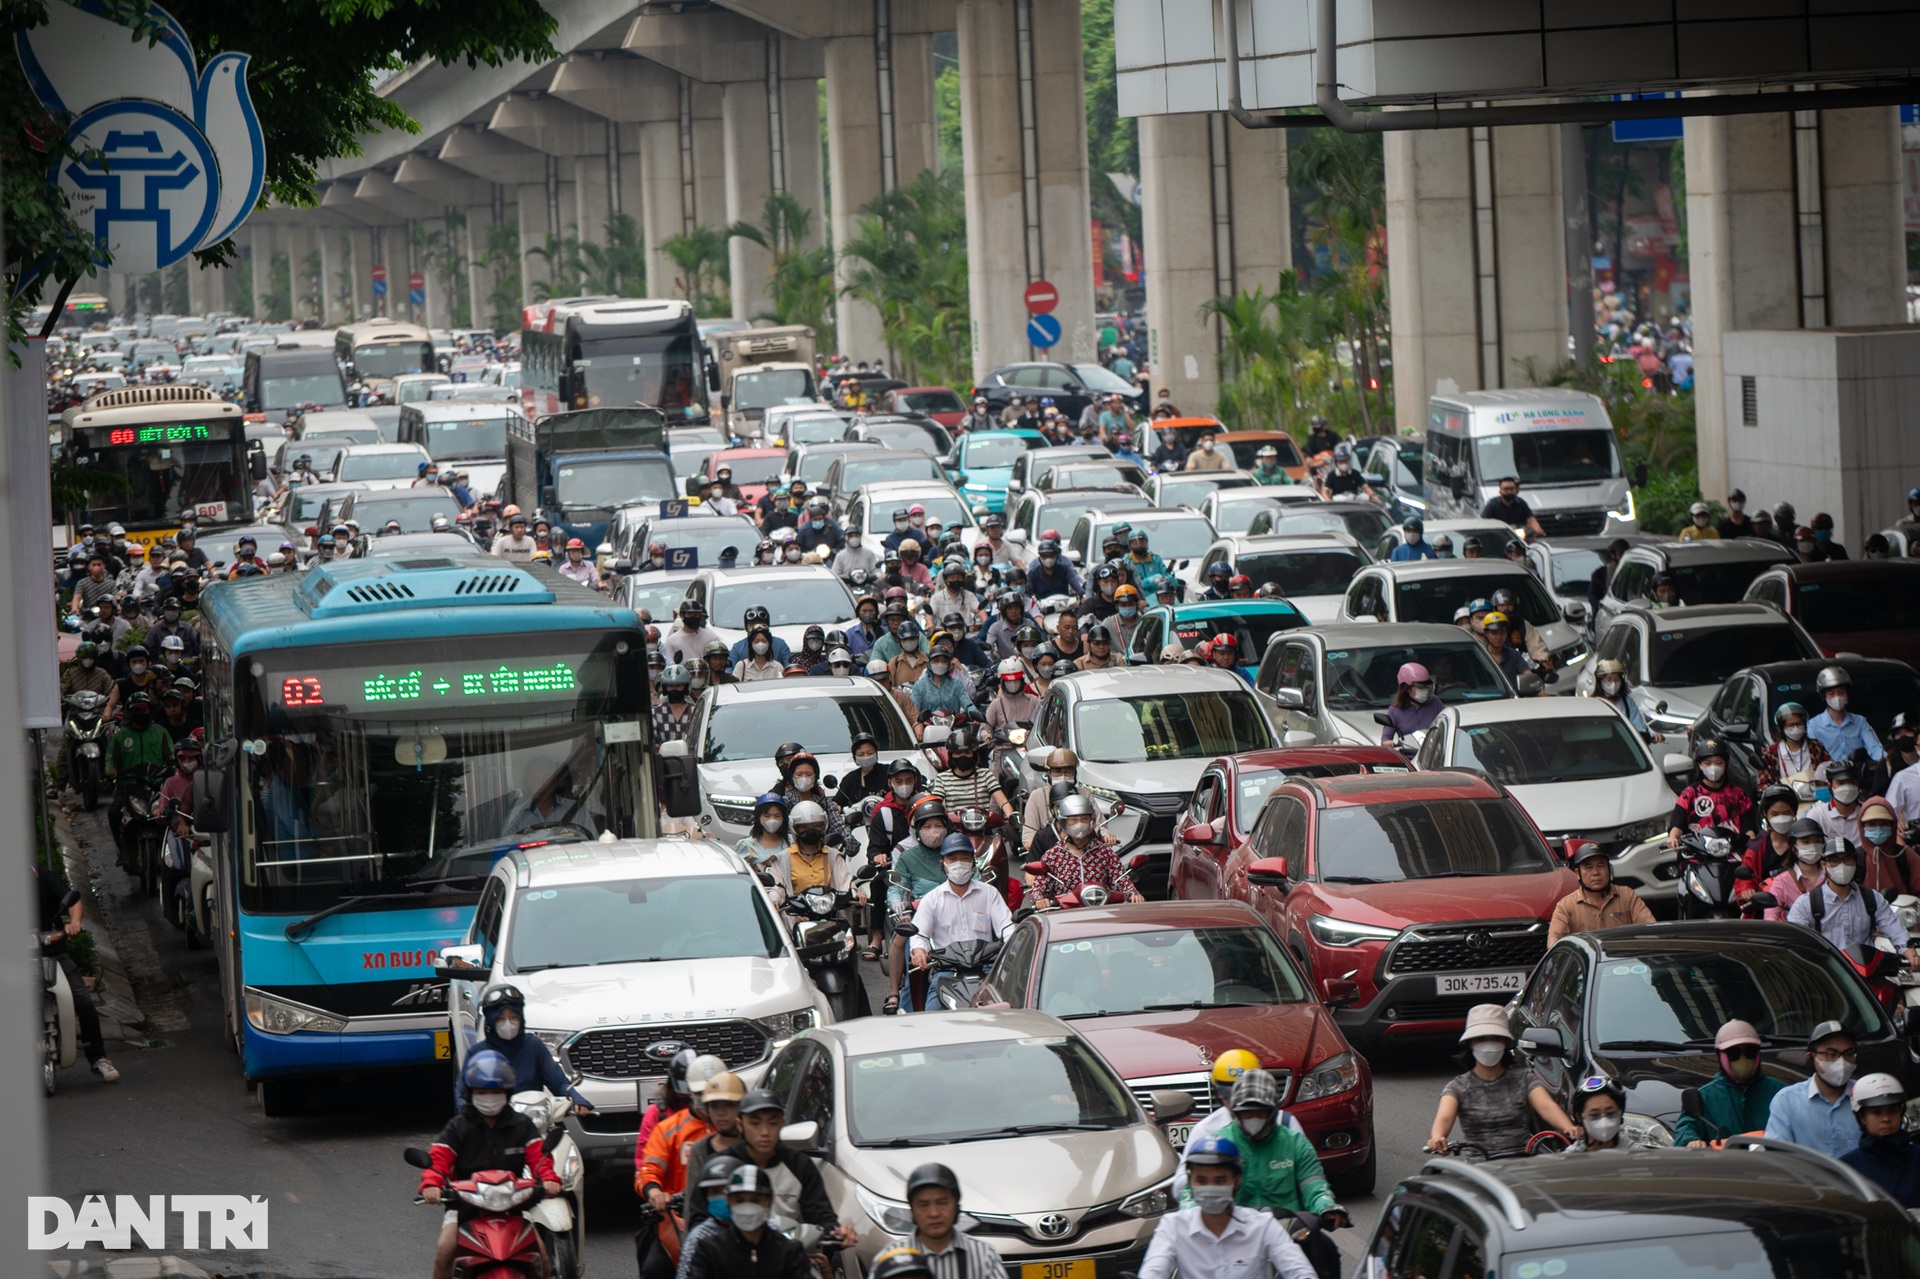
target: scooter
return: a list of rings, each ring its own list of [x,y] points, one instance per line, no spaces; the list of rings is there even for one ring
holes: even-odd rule
[[[543,1195],[526,1209],[525,1217],[533,1223],[546,1247],[551,1264],[551,1279],[578,1279],[584,1270],[584,1162],[563,1120],[571,1110],[571,1101],[539,1089],[513,1093],[508,1104],[545,1132],[562,1191],[557,1195]]]
[[[959,811],[958,822],[961,829],[972,841],[975,849],[975,881],[997,886],[1010,910],[1019,909],[1024,896],[1024,885],[1009,874],[1009,850],[1004,831],[1005,817],[999,812],[970,807]]]
[[[104,694],[82,690],[67,695],[63,702],[70,712],[63,723],[72,788],[80,794],[84,810],[91,812],[96,810],[102,786],[105,725],[103,714],[107,698]]]
[[[186,834],[175,833],[169,820],[160,844],[160,896],[165,916],[176,928],[185,931],[188,949],[196,949],[206,944],[208,934],[201,930],[195,904],[192,870],[199,850],[210,846],[211,838],[197,834],[190,823]]]
[[[459,1227],[453,1265],[455,1279],[545,1279],[546,1262],[542,1256],[538,1230],[528,1215],[529,1205],[541,1195],[539,1182],[501,1170],[488,1170],[446,1185],[442,1203],[458,1209]],[[406,1163],[424,1170],[433,1166],[428,1151],[411,1146],[402,1153]]]
[[[858,941],[842,912],[854,904],[853,895],[820,886],[789,896],[781,910],[795,920],[791,926],[795,949],[817,987],[825,994],[837,1020],[849,1020],[871,1014],[870,1002],[858,971]],[[879,872],[869,864],[855,872],[856,882],[870,882]]]
[[[45,1092],[50,1096],[56,1092],[58,1071],[74,1065],[78,1049],[78,1025],[73,992],[57,956],[46,953],[46,948],[57,944],[64,939],[64,932],[56,929],[37,936],[42,949],[40,961],[43,988],[42,1045],[42,1075]],[[70,892],[62,907],[69,907],[80,900],[78,892]]]
[[[1763,890],[1740,897],[1736,886],[1757,878],[1753,871],[1742,863],[1736,848],[1738,832],[1722,827],[1701,831],[1691,831],[1682,836],[1678,853],[1680,880],[1676,897],[1680,919],[1757,919],[1765,909],[1779,905],[1773,895]]]
[[[126,793],[121,820],[121,837],[132,872],[137,874],[142,896],[153,896],[159,888],[161,842],[165,832],[164,823],[156,812],[162,778],[158,769],[146,768]]]
[[[1411,761],[1424,742],[1425,730],[1417,730],[1407,733],[1402,733],[1395,729],[1389,713],[1385,711],[1376,711],[1373,715],[1374,721],[1385,729],[1393,731],[1392,747]]]

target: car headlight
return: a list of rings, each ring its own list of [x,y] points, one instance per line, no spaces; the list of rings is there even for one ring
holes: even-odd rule
[[[773,1014],[759,1018],[760,1023],[772,1038],[779,1040],[789,1039],[800,1032],[810,1028],[816,1023],[813,1009],[807,1008],[783,1013]]]
[[[571,1081],[577,1084],[582,1077],[573,1067],[563,1049],[574,1035],[572,1031],[528,1028],[526,1032],[538,1039],[545,1045]]]
[[[1618,828],[1615,838],[1626,843],[1633,844],[1664,837],[1668,829],[1668,816],[1662,815]]]
[[[1660,1120],[1646,1115],[1627,1111],[1623,1116],[1621,1137],[1634,1140],[1646,1146],[1664,1148],[1673,1146],[1673,1132]]]
[[[1340,1054],[1325,1061],[1302,1079],[1295,1096],[1295,1102],[1305,1102],[1331,1096],[1357,1087],[1360,1074],[1357,1061],[1352,1052]]]
[[[1634,521],[1637,517],[1635,498],[1632,489],[1628,487],[1623,503],[1617,508],[1611,509],[1608,514],[1622,521]]]
[[[1556,656],[1556,660],[1564,666],[1575,665],[1584,661],[1591,655],[1591,649],[1583,642],[1575,642],[1560,651]]]
[[[1397,936],[1401,930],[1346,921],[1323,915],[1313,915],[1309,921],[1309,928],[1317,940],[1328,946],[1354,946],[1368,941],[1389,940]]]
[[[1649,727],[1664,734],[1683,734],[1691,727],[1693,720],[1667,713],[1647,712],[1646,717]]]
[[[264,1033],[281,1035],[304,1031],[340,1033],[346,1031],[346,1020],[322,1011],[271,996],[248,987],[244,992],[245,1015],[249,1024],[255,1029]]]
[[[1079,789],[1090,796],[1103,800],[1110,805],[1122,801],[1122,796],[1115,790],[1082,781],[1079,785]]]
[[[1174,1210],[1176,1206],[1172,1190],[1172,1181],[1170,1179],[1121,1201],[1118,1211],[1135,1218],[1149,1218],[1163,1215]]]
[[[883,1198],[874,1194],[857,1182],[854,1187],[857,1202],[864,1213],[883,1230],[895,1235],[909,1236],[914,1233],[915,1227],[909,1207],[906,1203]]]
[[[717,819],[727,824],[752,826],[755,796],[713,793],[708,797]]]

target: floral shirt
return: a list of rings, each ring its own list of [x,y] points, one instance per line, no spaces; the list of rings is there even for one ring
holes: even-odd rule
[[[1078,851],[1062,838],[1040,858],[1048,868],[1040,886],[1043,895],[1054,897],[1063,892],[1076,892],[1086,884],[1098,884],[1113,892],[1121,873],[1115,846],[1109,839],[1097,838],[1083,851]]]

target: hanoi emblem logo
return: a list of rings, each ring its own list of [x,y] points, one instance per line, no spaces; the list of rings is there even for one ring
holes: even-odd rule
[[[51,1],[45,25],[16,32],[16,49],[31,88],[44,107],[73,116],[67,138],[83,158],[58,163],[48,177],[64,194],[72,217],[112,254],[113,269],[139,273],[155,271],[226,239],[255,207],[264,181],[264,148],[260,126],[244,85],[249,55],[224,52],[199,69],[186,33],[172,16],[155,5],[150,10],[161,25],[158,40],[151,45],[108,15],[105,0]]]

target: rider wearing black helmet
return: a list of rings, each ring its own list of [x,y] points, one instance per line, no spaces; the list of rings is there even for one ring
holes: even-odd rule
[[[1756,835],[1750,842],[1742,861],[1756,877],[1744,885],[1744,890],[1761,887],[1794,860],[1793,842],[1789,832],[1798,814],[1798,796],[1791,786],[1776,784],[1762,790],[1756,805]]]
[[[1703,736],[1694,741],[1692,753],[1697,768],[1697,780],[1681,792],[1669,820],[1668,846],[1678,848],[1683,832],[1718,827],[1736,830],[1748,836],[1754,834],[1754,814],[1752,801],[1745,790],[1732,784],[1727,775],[1727,748],[1718,738]]]
[[[1231,566],[1225,561],[1221,560],[1209,565],[1206,571],[1207,588],[1200,597],[1202,602],[1209,602],[1231,599],[1229,585],[1233,574]]]
[[[1552,653],[1537,627],[1529,624],[1521,613],[1519,597],[1511,588],[1502,587],[1495,590],[1490,598],[1493,610],[1504,613],[1509,620],[1509,643],[1522,651],[1537,665],[1544,669],[1552,669],[1554,665]]]
[[[742,629],[750,631],[757,626],[771,629],[770,611],[764,606],[756,605],[748,608],[743,615]],[[783,668],[792,660],[791,648],[778,635],[772,635],[770,657]],[[733,644],[729,652],[729,664],[736,665],[750,656],[749,639],[744,636]]]
[[[893,1248],[916,1250],[927,1259],[928,1269],[922,1271],[891,1269],[888,1274],[912,1274],[965,1275],[969,1278],[999,1276],[1005,1267],[998,1252],[987,1242],[955,1229],[961,1209],[962,1191],[958,1178],[950,1168],[937,1162],[917,1165],[907,1177],[905,1192],[914,1228],[910,1234],[895,1237],[880,1250],[883,1257]],[[878,1261],[870,1274],[879,1279],[883,1262]]]
[[[500,1053],[512,1067],[517,1090],[543,1088],[556,1097],[567,1097],[577,1110],[590,1111],[594,1108],[570,1081],[540,1037],[525,1033],[525,995],[513,984],[501,983],[488,987],[481,996],[480,1005],[483,1021],[482,1041],[469,1047],[469,1052],[485,1048]],[[466,1103],[468,1090],[463,1071],[453,1072],[456,1111]]]
[[[1645,1145],[1639,1134],[1623,1132],[1626,1094],[1624,1088],[1612,1078],[1601,1074],[1583,1078],[1574,1089],[1569,1109],[1570,1117],[1581,1126],[1583,1135],[1568,1148],[1569,1153],[1605,1150],[1635,1150]]]
[[[1047,597],[1064,594],[1078,597],[1085,591],[1085,585],[1079,574],[1063,554],[1059,535],[1044,530],[1037,543],[1035,560],[1027,570],[1026,579],[1027,594],[1036,600],[1044,601]]]

